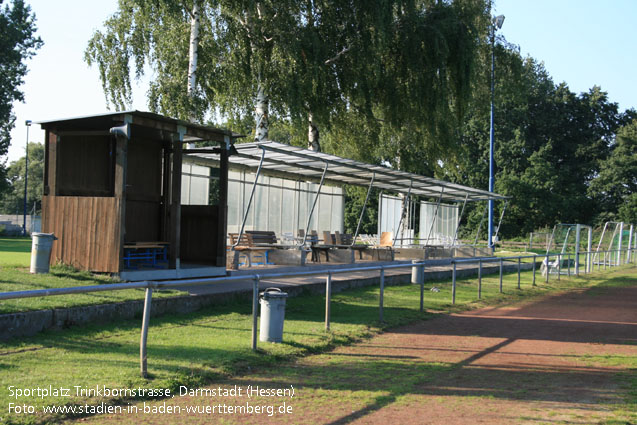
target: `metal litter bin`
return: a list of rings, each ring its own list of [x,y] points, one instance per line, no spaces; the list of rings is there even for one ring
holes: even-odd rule
[[[285,305],[288,294],[283,292],[277,288],[268,288],[260,294],[261,315],[260,326],[260,341],[273,342],[282,342],[285,311]]]
[[[412,264],[418,264],[412,267],[411,276],[411,283],[414,284],[423,284],[424,282],[424,265],[423,265],[421,260],[412,260]]]
[[[30,270],[31,273],[48,273],[50,261],[52,244],[54,240],[58,240],[53,233],[32,233],[32,246]]]

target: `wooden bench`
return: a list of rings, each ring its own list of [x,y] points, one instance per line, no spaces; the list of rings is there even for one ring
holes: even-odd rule
[[[278,245],[278,240],[274,231],[246,231],[246,234],[253,245],[257,246],[262,245]]]
[[[247,231],[242,234],[240,238],[238,233],[229,233],[230,243],[235,252],[246,252],[245,256],[249,266],[256,265],[271,265],[275,263],[269,262],[268,254],[271,249],[286,248],[294,248],[290,245],[282,245],[277,243],[278,241],[275,232],[271,231]],[[257,262],[252,261],[253,258],[261,258],[261,261]],[[263,255],[250,255],[255,252]]]
[[[126,268],[137,268],[134,263],[145,265],[149,265],[153,267],[165,267],[158,264],[159,263],[168,263],[168,249],[169,243],[167,242],[155,241],[157,242],[142,241],[144,242],[129,242],[124,245],[124,254],[123,258]]]

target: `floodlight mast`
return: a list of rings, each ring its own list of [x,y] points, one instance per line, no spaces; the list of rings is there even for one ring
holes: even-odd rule
[[[25,165],[24,193],[23,210],[23,225],[22,232],[23,236],[27,236],[26,216],[27,218],[27,197],[28,191],[27,187],[28,183],[28,153],[29,133],[29,129],[32,123],[32,120],[26,120],[25,123],[27,134],[26,143],[25,150],[26,148]]]
[[[492,19],[491,36],[492,57],[491,66],[491,94],[490,117],[490,132],[489,165],[489,192],[494,192],[494,104],[495,82],[495,34],[496,30],[501,28],[505,19],[504,15],[500,15]],[[494,248],[493,234],[494,234],[493,223],[493,210],[494,202],[492,198],[488,202],[488,247],[492,249]]]

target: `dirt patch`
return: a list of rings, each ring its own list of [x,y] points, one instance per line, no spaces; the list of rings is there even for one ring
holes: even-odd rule
[[[339,348],[329,353],[301,359],[295,363],[224,382],[222,388],[237,388],[294,389],[294,396],[248,397],[244,394],[235,396],[185,396],[147,403],[153,406],[230,406],[271,406],[275,412],[250,413],[166,414],[124,414],[86,419],[90,423],[239,423],[252,422],[267,423],[458,424],[477,423],[500,424],[523,423],[553,423],[590,424],[613,419],[629,423],[635,419],[634,412],[617,411],[616,407],[624,403],[624,392],[617,374],[629,373],[637,357],[637,286],[574,291],[518,306],[498,307],[439,317],[400,328],[355,345]]]

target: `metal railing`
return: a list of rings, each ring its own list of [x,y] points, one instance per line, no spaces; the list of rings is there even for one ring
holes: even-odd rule
[[[0,300],[27,298],[133,289],[146,289],[145,293],[140,342],[140,372],[143,377],[147,377],[147,350],[146,352],[153,289],[172,289],[189,286],[252,280],[252,326],[251,343],[253,351],[257,349],[258,308],[259,282],[266,277],[268,280],[295,277],[326,276],[325,330],[330,330],[331,314],[332,277],[336,274],[371,271],[379,271],[379,321],[384,322],[384,303],[385,271],[406,268],[412,268],[412,282],[420,285],[420,312],[424,307],[424,272],[426,267],[440,264],[439,260],[423,260],[409,263],[313,271],[269,273],[265,275],[258,274],[213,278],[189,279],[174,281],[150,281],[36,290],[7,292],[0,293]],[[623,250],[595,251],[575,253],[538,254],[504,257],[490,257],[456,258],[449,261],[452,267],[452,304],[456,303],[457,264],[465,264],[478,263],[478,300],[482,295],[482,286],[483,264],[488,263],[499,263],[499,292],[503,293],[503,278],[504,262],[517,261],[517,288],[520,290],[522,259],[532,259],[532,285],[536,285],[537,260],[541,258],[545,271],[544,276],[547,284],[552,270],[557,269],[557,279],[560,280],[562,260],[567,257],[567,273],[570,277],[571,256],[574,256],[574,274],[579,277],[581,256],[585,257],[584,272],[589,273],[594,270],[593,253],[604,254],[604,268],[637,262],[636,247]],[[601,271],[601,262],[597,261],[598,271]],[[557,262],[551,263],[551,258],[555,258]]]

